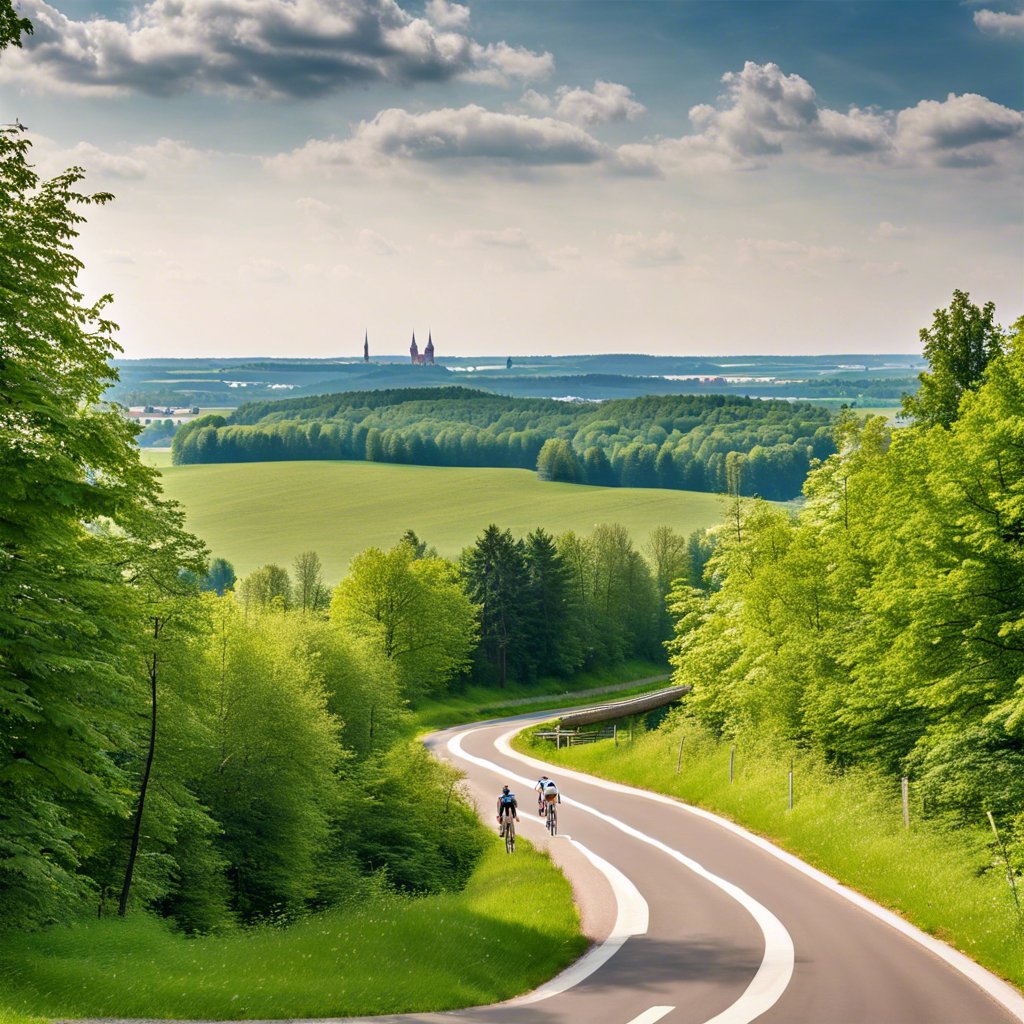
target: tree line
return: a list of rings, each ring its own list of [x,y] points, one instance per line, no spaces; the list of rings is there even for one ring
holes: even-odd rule
[[[157,913],[191,932],[285,919],[387,890],[429,892],[463,884],[482,848],[485,835],[453,772],[407,740],[409,705],[477,679],[497,684],[657,650],[668,628],[659,610],[667,578],[708,555],[707,537],[656,532],[651,567],[619,527],[600,527],[588,538],[535,531],[523,540],[492,526],[456,561],[441,559],[412,533],[389,550],[365,550],[333,591],[324,584],[317,555],[305,551],[291,569],[265,565],[241,580],[185,528],[181,508],[163,498],[157,473],[140,462],[132,425],[102,401],[118,348],[104,298],[90,305],[77,289],[80,264],[72,249],[84,207],[110,199],[82,192],[80,169],[43,182],[34,171],[24,128],[0,129],[0,255],[18,288],[0,289],[3,346],[0,415],[0,813],[0,920],[6,928],[32,927],[81,914]]]
[[[782,501],[798,495],[811,464],[834,452],[830,412],[812,405],[720,395],[655,396],[591,403],[505,397],[458,387],[349,393],[248,404],[228,416],[208,415],[181,426],[174,435],[171,454],[175,464],[314,459],[344,459],[440,466],[482,466],[536,469],[543,479],[603,486],[656,487],[716,492],[727,490],[734,466],[743,467],[736,477],[741,493]]]
[[[903,401],[910,427],[891,431],[880,417],[863,422],[848,414],[838,425],[839,451],[809,474],[804,507],[796,515],[754,500],[734,502],[701,586],[678,585],[670,598],[677,629],[672,648],[677,680],[694,684],[689,707],[723,736],[756,730],[820,750],[839,767],[862,765],[912,778],[928,816],[988,831],[987,810],[1024,851],[1024,406],[1024,318],[1008,334],[996,324],[992,303],[979,307],[959,290],[921,334],[929,364],[917,394]]]

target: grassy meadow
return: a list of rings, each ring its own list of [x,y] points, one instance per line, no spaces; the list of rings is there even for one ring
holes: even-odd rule
[[[1017,986],[1024,986],[1024,923],[1017,917],[1002,863],[993,861],[981,822],[976,833],[944,831],[919,820],[920,801],[911,801],[911,828],[904,829],[899,782],[859,769],[839,776],[811,753],[781,749],[769,741],[736,743],[735,782],[729,784],[729,744],[718,742],[694,723],[677,717],[666,728],[639,735],[633,743],[603,741],[556,752],[549,742],[531,741],[525,732],[514,743],[519,749],[594,775],[672,796],[720,814],[767,838],[836,879],[898,913],[923,930],[947,942]],[[788,771],[794,768],[794,807],[788,809]],[[685,734],[680,773],[674,773],[681,739]]]
[[[169,466],[169,453],[156,452],[145,457],[160,466],[166,494],[186,508],[188,527],[205,540],[214,555],[228,559],[241,577],[265,562],[289,567],[300,552],[315,549],[323,563],[326,582],[333,584],[343,576],[352,557],[369,546],[392,547],[408,527],[445,556],[454,557],[491,522],[520,536],[539,526],[555,534],[571,530],[587,534],[600,522],[624,524],[639,547],[655,526],[667,525],[682,533],[713,525],[723,517],[722,500],[714,494],[673,490],[595,487],[540,481],[532,471],[508,469],[432,467],[337,461],[220,464]]]
[[[223,1019],[321,1017],[437,1011],[499,1001],[536,987],[580,956],[586,948],[568,881],[546,856],[521,839],[510,857],[496,835],[464,892],[413,899],[382,897],[364,906],[326,912],[287,927],[269,927],[189,939],[152,917],[107,918],[30,934],[8,934],[0,940],[0,1023],[18,1024],[39,1017],[162,1017]]]

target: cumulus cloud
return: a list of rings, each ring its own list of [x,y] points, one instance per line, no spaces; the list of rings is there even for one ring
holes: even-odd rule
[[[981,31],[1007,37],[1024,38],[1024,12],[1014,13],[995,12],[987,9],[976,11],[973,18],[975,26]]]
[[[163,171],[195,165],[206,156],[200,151],[180,141],[162,137],[155,144],[134,146],[120,153],[106,151],[90,143],[83,141],[68,149],[44,151],[44,170],[48,173],[71,165],[84,167],[89,175],[138,180]]]
[[[897,144],[903,154],[947,167],[969,167],[986,166],[996,162],[1008,145],[1016,147],[1024,132],[1024,114],[1001,105],[977,94],[951,95],[944,101],[923,100],[914,107],[900,111],[897,117]]]
[[[24,0],[23,9],[36,28],[23,50],[8,51],[0,68],[0,79],[42,89],[113,94],[137,91],[155,95],[169,95],[189,90],[269,97],[319,97],[349,86],[376,81],[410,83],[475,77],[504,84],[511,79],[534,80],[552,71],[553,57],[502,43],[482,44],[457,29],[465,25],[469,10],[460,5],[433,0],[426,18],[412,17],[393,0],[153,0],[135,9],[127,22],[101,18],[78,22],[41,0]]]
[[[799,75],[785,73],[776,65],[747,62],[742,70],[723,75],[724,90],[716,105],[698,104],[689,111],[695,134],[618,147],[613,164],[623,174],[662,174],[680,171],[709,172],[727,167],[753,169],[788,155],[821,160],[857,159],[902,166],[981,167],[1018,155],[1024,115],[976,94],[950,95],[943,101],[925,100],[911,108],[896,112],[851,107],[844,113],[822,105],[810,84]]]
[[[443,28],[457,29],[466,27],[470,19],[470,10],[468,6],[448,2],[448,0],[429,0],[425,9],[427,17],[433,24]]]
[[[417,114],[400,108],[384,109],[373,120],[359,123],[347,140],[313,140],[297,150],[266,159],[267,168],[285,174],[332,169],[356,164],[413,161],[422,164],[452,164],[548,167],[597,163],[606,153],[606,147],[580,128],[551,118],[533,118],[523,115],[492,112],[473,104],[459,109],[446,108]]]
[[[643,233],[625,234],[615,234],[610,239],[612,250],[619,260],[636,266],[655,266],[681,263],[686,258],[674,234],[665,230],[654,235],[648,235]]]
[[[633,98],[631,90],[626,85],[597,80],[592,91],[581,88],[560,87],[552,98],[529,89],[520,100],[526,108],[546,113],[552,113],[560,119],[579,124],[594,125],[617,121],[633,120],[645,112],[646,108]]]

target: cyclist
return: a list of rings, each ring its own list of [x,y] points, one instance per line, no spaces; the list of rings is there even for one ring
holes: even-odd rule
[[[514,793],[511,792],[509,787],[506,785],[502,787],[502,792],[497,801],[497,819],[499,823],[499,835],[503,837],[505,829],[505,823],[502,819],[513,818],[519,823],[517,801]]]
[[[560,793],[555,782],[546,776],[542,776],[535,787],[538,793],[538,811],[541,816],[546,815],[546,809],[545,804],[550,803],[561,802]]]

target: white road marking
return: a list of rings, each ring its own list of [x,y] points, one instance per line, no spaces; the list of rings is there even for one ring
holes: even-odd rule
[[[789,983],[794,968],[795,954],[791,937],[780,921],[766,908],[737,886],[709,872],[702,865],[665,844],[623,822],[562,794],[563,803],[579,808],[638,840],[659,849],[739,902],[752,916],[762,931],[765,947],[763,959],[749,986],[734,1004],[705,1024],[748,1024],[769,1009],[781,997]],[[470,729],[451,738],[447,748],[456,756],[493,772],[530,785],[531,781],[491,761],[469,754],[462,749],[461,739],[480,729]],[[517,760],[548,767],[511,750],[507,739],[519,730],[512,730],[495,741],[498,749]]]
[[[558,995],[577,985],[611,959],[632,935],[646,934],[650,914],[648,904],[632,881],[617,868],[578,842],[569,840],[577,848],[606,876],[613,890],[617,908],[615,924],[609,937],[560,974],[529,994],[509,1001],[514,1005],[529,1004]]]
[[[642,1013],[627,1024],[654,1024],[676,1008],[673,1006],[655,1006]]]
[[[971,981],[1018,1020],[1024,1023],[1024,996],[1013,987],[952,947],[920,930],[899,916],[802,861],[793,855],[734,823],[705,810],[664,795],[615,783],[555,765],[559,775],[615,792],[664,804],[713,822],[761,849],[902,934],[909,939],[933,953]],[[553,765],[519,753],[511,748],[509,739],[532,723],[525,723],[499,737],[495,745],[500,752],[522,763],[546,770]],[[721,1015],[705,1024],[733,1024],[732,1019]]]

